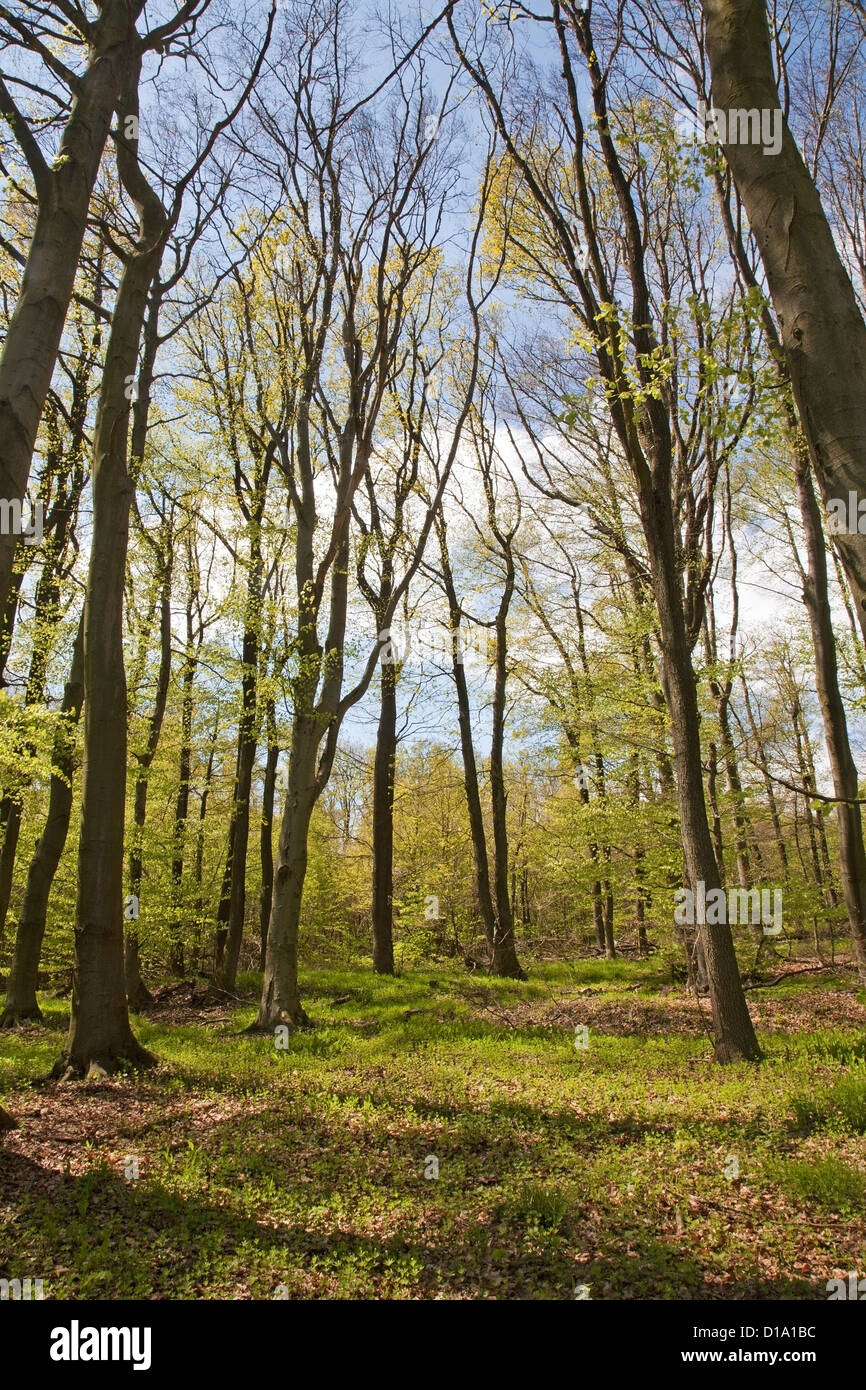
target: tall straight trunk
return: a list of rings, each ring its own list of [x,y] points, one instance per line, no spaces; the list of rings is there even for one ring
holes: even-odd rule
[[[646,930],[646,887],[645,852],[642,846],[636,846],[635,851],[635,867],[634,874],[635,896],[635,914],[634,919],[637,932],[638,950],[640,956],[648,955],[648,942]],[[629,805],[636,809],[640,807],[641,780],[640,755],[635,750],[630,759],[630,768],[628,778]]]
[[[484,932],[492,959],[495,944],[496,920],[490,881],[489,859],[472,730],[471,705],[460,643],[461,613],[453,578],[444,523],[437,523],[443,581],[449,608],[449,616],[452,639],[452,669],[455,686],[462,763],[472,850],[475,893]]]
[[[751,854],[749,844],[749,827],[744,812],[744,795],[729,715],[730,687],[727,683],[720,693],[717,708],[721,738],[721,744],[728,790],[731,798],[735,837],[735,847],[738,881],[741,887],[750,887],[752,878]]]
[[[694,893],[702,880],[707,893],[722,888],[706,814],[696,685],[685,625],[680,586],[676,571],[669,495],[659,496],[654,484],[641,499],[642,519],[648,539],[654,591],[658,610],[662,653],[661,673],[663,688],[671,722],[677,793],[686,881]],[[698,942],[702,949],[710,993],[716,1055],[720,1061],[759,1059],[760,1051],[744,995],[730,925],[698,925]]]
[[[192,759],[192,731],[194,708],[194,683],[198,660],[192,646],[192,615],[189,606],[187,612],[187,647],[182,676],[181,745],[179,757],[178,782],[173,831],[171,941],[169,955],[169,967],[175,974],[184,975],[184,953],[181,914],[181,898],[183,883],[185,839],[188,816]]]
[[[85,1075],[93,1062],[109,1070],[124,1062],[150,1064],[154,1058],[138,1043],[130,1029],[124,977],[123,886],[128,711],[123,646],[123,607],[132,487],[127,464],[130,404],[126,383],[134,381],[149,292],[161,262],[167,220],[163,207],[143,179],[137,160],[137,142],[118,140],[118,171],[139,211],[141,238],[126,260],[116,298],[105,359],[94,434],[92,483],[93,527],[84,616],[84,751],[71,1023],[66,1048],[56,1070]],[[129,109],[137,116],[137,72],[128,94],[118,108],[119,121]]]
[[[232,808],[228,830],[226,856],[217,910],[214,949],[214,970],[217,977],[221,974],[224,966],[225,952],[228,930],[227,926],[230,912],[232,873],[232,860],[234,851],[235,831],[236,803],[233,798]]]
[[[817,840],[821,856],[822,872],[829,906],[834,909],[840,904],[833,874],[823,811],[818,809],[813,812],[810,805],[809,809],[814,819]],[[799,722],[801,752],[803,771],[803,785],[813,790],[817,790],[817,782],[811,738],[802,705],[798,699],[796,716]]]
[[[724,845],[721,815],[718,800],[718,749],[714,740],[709,740],[707,759],[707,794],[711,815],[711,830],[714,850],[720,882],[724,886],[725,879],[724,862]]]
[[[816,886],[820,889],[828,907],[836,906],[831,900],[832,886],[827,886],[819,852],[816,820],[808,795],[804,800],[804,817],[807,829],[813,878]],[[811,790],[809,766],[803,747],[803,728],[801,723],[799,697],[795,689],[792,710],[792,725],[801,784],[807,791]]]
[[[741,675],[741,682],[749,727],[755,746],[758,764],[761,771],[765,794],[770,812],[773,833],[785,881],[789,876],[789,867],[787,849],[782,831],[777,801],[769,769],[764,742],[757,724],[745,675]]]
[[[604,954],[606,950],[605,910],[602,883],[599,874],[600,855],[597,841],[591,837],[588,847],[594,875],[591,885],[591,896],[596,947],[600,954]],[[566,738],[575,756],[576,762],[575,771],[578,778],[578,789],[581,802],[586,807],[590,804],[590,794],[586,770],[580,755],[580,742],[577,732],[567,723],[565,729]]]
[[[200,800],[198,823],[196,834],[196,845],[193,876],[197,892],[195,903],[195,923],[194,969],[198,970],[202,969],[202,952],[201,943],[204,915],[203,878],[205,834],[205,824],[214,769],[216,747],[219,725],[218,713],[210,745],[203,788]]]
[[[140,902],[143,873],[143,837],[146,820],[150,770],[158,747],[166,708],[171,669],[171,635],[172,539],[170,533],[164,540],[166,547],[159,557],[162,569],[160,603],[160,663],[153,711],[149,720],[145,748],[137,755],[138,767],[134,803],[134,827],[129,859],[129,875],[130,891]],[[125,935],[125,970],[128,1005],[136,1013],[153,999],[141,974],[140,941],[137,927],[128,925]]]
[[[397,741],[397,689],[398,669],[395,661],[383,661],[381,668],[380,706],[373,774],[373,856],[372,889],[373,965],[375,973],[392,975],[394,971],[393,916],[394,801]]]
[[[3,798],[2,821],[5,826],[5,833],[0,858],[0,945],[4,940],[6,922],[12,889],[16,856],[23,812],[23,805],[20,795],[8,794]]]
[[[107,0],[92,27],[88,67],[76,86],[57,156],[50,167],[37,156],[33,172],[37,198],[37,216],[17,302],[7,329],[0,362],[0,497],[24,499],[37,433],[55,367],[86,228],[91,197],[116,103],[139,42],[127,0]],[[16,537],[0,535],[0,613],[6,608],[12,577]],[[4,87],[0,95],[0,113],[8,117],[12,105]]]
[[[518,979],[526,978],[517,956],[508,878],[509,866],[509,847],[507,821],[507,798],[504,769],[504,743],[507,685],[507,620],[515,583],[514,563],[511,551],[507,550],[504,556],[506,567],[506,579],[496,617],[495,630],[494,687],[493,692],[490,761],[491,804],[494,847],[494,874],[496,925],[491,970],[493,974]]]
[[[259,616],[262,598],[261,507],[261,502],[251,518],[251,550],[247,580],[247,600],[242,650],[243,667],[241,716],[239,721],[233,813],[232,817],[234,833],[230,862],[230,875],[224,956],[219,973],[219,983],[224,990],[234,992],[244,929],[246,902],[246,878],[250,823],[250,804],[257,743],[256,719],[260,639],[259,634]]]
[[[800,421],[824,503],[847,498],[850,490],[866,498],[866,327],[814,181],[785,122],[779,154],[765,154],[760,144],[725,144],[724,152],[758,244],[781,333],[781,341]],[[778,111],[782,121],[781,104],[773,69],[767,12],[764,0],[702,0],[714,106],[726,111],[738,108]],[[856,532],[835,538],[854,598],[861,630],[866,634],[866,536]]]
[[[72,780],[75,760],[74,726],[78,723],[83,701],[83,614],[74,641],[71,665],[61,706],[62,722],[54,741],[48,808],[45,824],[31,860],[17,932],[4,1012],[0,1020],[0,1027],[13,1026],[21,1021],[41,1018],[37,997],[38,972],[51,889],[68,834],[73,796]]]
[[[349,539],[345,523],[333,530],[328,631],[324,645],[319,643],[317,629],[320,600],[311,581],[316,520],[312,481],[312,457],[307,408],[302,406],[299,433],[300,469],[305,480],[303,506],[297,511],[296,578],[299,597],[298,626],[300,671],[293,684],[293,715],[289,757],[287,795],[281,823],[260,1007],[253,1031],[270,1031],[280,1025],[302,1027],[309,1021],[300,1001],[298,981],[298,943],[304,883],[307,869],[309,831],[313,810],[332,768],[339,725],[338,711],[343,680],[343,653],[348,605]],[[353,416],[340,437],[340,470],[336,497],[337,515],[346,517],[354,488],[370,458],[368,453],[360,458],[361,472],[352,469],[357,441]]]
[[[593,710],[594,695],[592,675],[586,646],[583,610],[576,587],[572,584],[572,591],[577,627],[578,653],[588,695],[590,708],[589,731],[595,767],[595,783],[598,799],[603,807],[606,803],[606,791],[604,761],[600,746],[598,729]],[[593,905],[597,944],[607,959],[616,959],[616,953],[613,926],[613,898],[609,880],[593,883]],[[599,853],[597,843],[589,847],[594,864],[598,863]],[[602,856],[606,865],[610,863],[610,845],[604,845]],[[587,804],[589,800],[589,792],[586,786],[585,793]]]
[[[866,864],[860,808],[858,804],[858,772],[851,752],[845,710],[839,687],[836,650],[828,592],[827,558],[819,511],[807,458],[797,451],[797,484],[806,546],[807,564],[803,595],[809,617],[816,660],[816,684],[837,806],[841,882],[860,980],[866,985]]]
[[[298,934],[304,883],[307,867],[310,820],[319,794],[316,775],[316,760],[320,731],[315,715],[296,712],[293,721],[289,758],[287,795],[281,825],[278,848],[278,862],[274,880],[272,908],[267,940],[263,994],[256,1028],[268,1031],[282,1024],[295,1028],[309,1022],[301,1004],[298,983]]]
[[[68,506],[55,508],[52,530],[44,541],[42,566],[36,585],[33,604],[33,616],[35,635],[25,693],[25,706],[32,707],[42,703],[45,695],[50,641],[62,614],[61,591],[63,566],[73,522],[76,496]],[[0,820],[6,827],[0,859],[0,942],[3,941],[14,876],[15,863],[23,812],[23,801],[20,793],[8,793],[4,796]],[[73,449],[82,447],[84,438],[84,418],[78,400],[72,413]],[[57,476],[63,466],[63,458],[56,449],[50,448],[46,464],[46,475]],[[76,375],[75,396],[80,396],[80,370]]]
[[[263,786],[263,794],[260,827],[260,852],[261,874],[260,905],[260,969],[264,971],[266,954],[267,934],[272,904],[274,868],[273,839],[273,823],[277,768],[280,750],[277,740],[275,709],[274,700],[269,699],[266,710],[267,752]]]

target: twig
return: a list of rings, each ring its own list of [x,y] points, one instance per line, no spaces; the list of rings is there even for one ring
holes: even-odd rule
[[[773,987],[785,979],[795,977],[809,973],[819,973],[830,970],[839,970],[839,965],[819,965],[821,966],[807,967],[802,970],[785,972],[772,981],[764,982],[759,981],[753,984],[744,986],[744,990],[750,990],[760,988],[768,988]]]

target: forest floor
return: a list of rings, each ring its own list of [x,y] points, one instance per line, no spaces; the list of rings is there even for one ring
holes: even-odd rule
[[[165,988],[135,1028],[161,1066],[140,1076],[32,1087],[59,1053],[69,1005],[44,998],[46,1025],[0,1035],[0,1098],[21,1122],[0,1147],[0,1276],[45,1278],[45,1297],[115,1299],[360,1298],[827,1299],[826,1281],[866,1269],[866,998],[850,970],[803,975],[748,994],[765,1053],[763,1063],[722,1068],[712,1061],[705,1005],[663,981],[657,962],[534,964],[528,984],[480,979],[441,965],[387,979],[359,970],[313,970],[303,977],[305,1005],[315,1025],[278,1048],[276,1039],[241,1035],[254,1016],[255,976],[244,976],[239,989],[251,1002],[210,1004],[188,984]]]

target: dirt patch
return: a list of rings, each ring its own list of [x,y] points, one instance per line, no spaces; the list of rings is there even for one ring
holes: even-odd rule
[[[154,991],[152,1001],[141,1010],[142,1016],[162,1024],[182,1026],[197,1025],[214,1025],[231,1021],[234,1008],[255,1002],[252,998],[246,999],[218,989],[209,980],[183,980],[175,984],[163,986]]]

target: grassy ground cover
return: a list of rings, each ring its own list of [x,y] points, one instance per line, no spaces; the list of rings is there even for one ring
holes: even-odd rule
[[[162,1064],[147,1075],[30,1087],[58,1054],[68,1006],[56,999],[42,1000],[48,1026],[0,1035],[0,1097],[22,1122],[0,1149],[0,1277],[44,1277],[46,1298],[361,1298],[826,1299],[826,1280],[866,1266],[866,1047],[863,1002],[849,973],[804,975],[749,994],[766,1056],[761,1065],[720,1068],[712,1060],[703,1005],[666,984],[653,963],[587,961],[570,966],[536,965],[527,984],[477,979],[439,966],[384,980],[364,970],[308,971],[304,1000],[315,1027],[286,1039],[242,1035],[254,1016],[255,978],[242,979],[243,1000],[203,1001],[187,983],[164,989],[136,1031]]]

